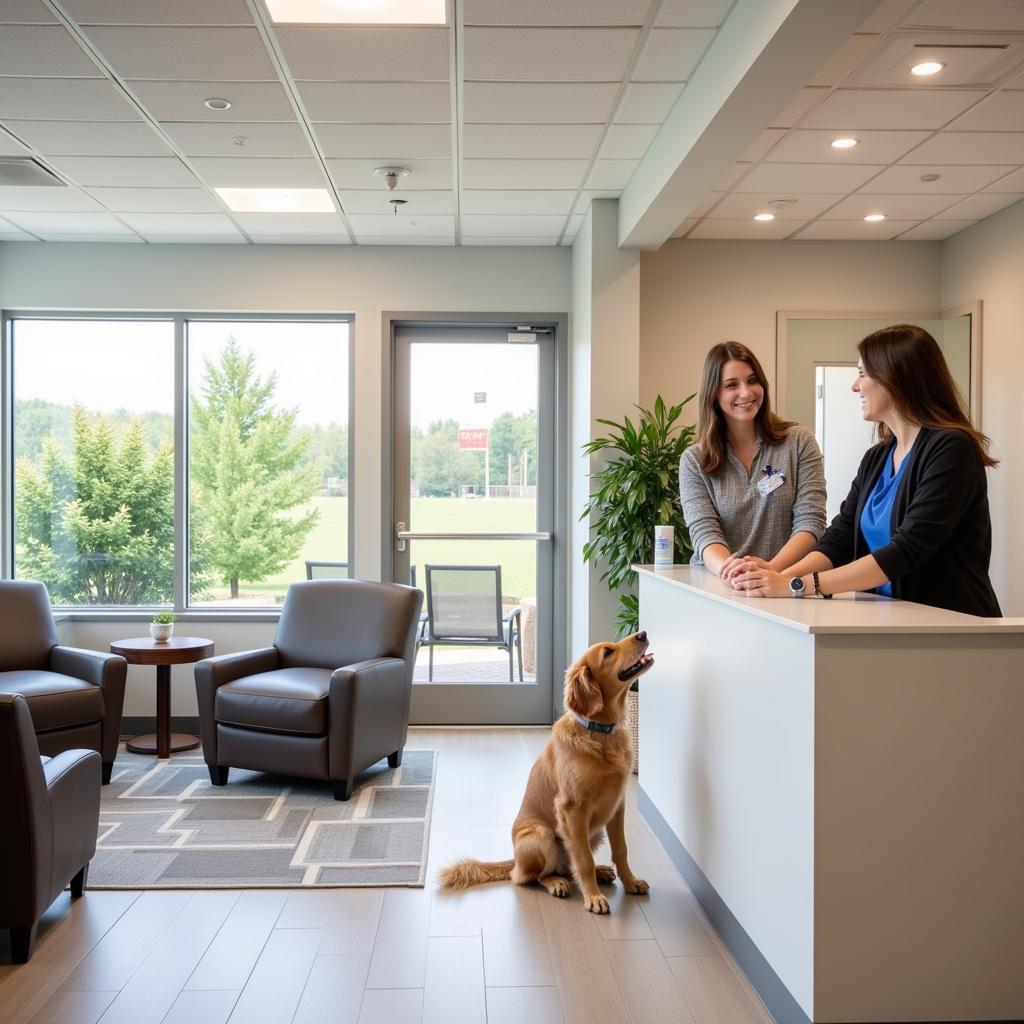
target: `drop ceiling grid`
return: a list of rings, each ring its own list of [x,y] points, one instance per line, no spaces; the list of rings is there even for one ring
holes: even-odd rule
[[[1024,132],[1010,130],[1024,125],[1024,92],[1017,92],[1021,65],[1004,70],[994,89],[933,85],[882,88],[857,78],[894,35],[906,33],[906,18],[865,44],[865,33],[855,34],[824,70],[791,103],[775,122],[784,130],[767,129],[731,182],[706,198],[675,237],[779,237],[778,221],[787,222],[784,238],[841,237],[852,239],[884,236],[893,225],[902,225],[891,237],[943,237],[1024,196],[1024,182],[1015,181],[1024,162]],[[758,194],[766,204],[773,198],[796,198],[799,205],[778,213],[776,222],[730,220],[726,199],[734,202],[746,193]],[[838,155],[827,149],[828,141],[841,133],[862,138],[862,146]],[[887,213],[887,229],[865,222],[851,211],[862,208]],[[1015,183],[999,199],[978,197],[999,188],[999,181]],[[944,175],[933,191],[919,177],[930,172]],[[834,168],[844,168],[849,177],[839,196],[830,188],[843,180]],[[832,202],[822,209],[819,199],[832,190]],[[934,222],[948,222],[951,230],[928,226]],[[815,159],[813,140],[822,140]],[[867,172],[858,183],[857,166]],[[898,182],[900,187],[887,187],[885,182]]]

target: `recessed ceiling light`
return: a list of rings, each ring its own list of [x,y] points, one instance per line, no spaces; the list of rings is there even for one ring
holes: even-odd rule
[[[886,215],[882,213],[872,213],[865,216],[864,220],[868,222],[877,222],[886,220]]]
[[[832,148],[841,150],[853,148],[860,143],[858,139],[850,137],[842,137],[832,140],[830,144]]]
[[[911,74],[920,77],[927,77],[938,73],[945,68],[945,63],[936,61],[925,61],[915,64],[910,68]]]
[[[231,210],[237,212],[287,212],[291,213],[334,212],[334,207],[326,189],[280,188],[215,188],[216,191]]]
[[[229,109],[232,105],[230,101],[226,99],[217,97],[212,97],[204,100],[204,105],[211,110],[221,111]]]
[[[415,25],[432,24],[443,25],[447,24],[445,0],[266,0],[266,5],[273,21],[277,23],[352,24],[406,24]]]
[[[755,215],[753,220],[764,222],[773,221],[775,218],[775,214],[768,212],[763,212]]]

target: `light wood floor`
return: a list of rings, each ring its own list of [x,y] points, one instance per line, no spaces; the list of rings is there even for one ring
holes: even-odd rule
[[[598,1024],[770,1024],[771,1020],[636,811],[635,776],[628,797],[628,834],[632,869],[652,884],[649,897],[627,897],[616,883],[610,916],[585,913],[579,895],[556,900],[537,888],[498,883],[456,894],[435,889],[436,870],[457,854],[500,860],[511,855],[510,831],[530,766],[548,738],[546,729],[412,729],[408,746],[440,750],[431,836],[428,886],[424,889],[90,892],[72,906],[66,893],[46,913],[31,963],[12,967],[6,930],[0,940],[0,1023],[107,1024],[219,1024],[343,1022],[374,1024],[488,1022],[492,1024]]]

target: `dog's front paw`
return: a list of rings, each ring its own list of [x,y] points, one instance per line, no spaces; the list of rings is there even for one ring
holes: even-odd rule
[[[609,905],[607,899],[602,895],[598,894],[593,896],[585,896],[584,901],[585,909],[592,913],[599,914],[609,914]]]
[[[597,881],[602,884],[608,884],[614,882],[617,876],[614,868],[607,865],[600,865],[595,868]]]
[[[627,893],[632,894],[640,895],[649,893],[649,885],[647,881],[639,878],[634,878],[628,883],[624,883],[624,888]]]

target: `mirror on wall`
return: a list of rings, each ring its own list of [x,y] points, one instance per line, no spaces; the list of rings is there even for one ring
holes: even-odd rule
[[[780,312],[777,317],[777,352],[775,405],[781,416],[813,428],[824,456],[828,496],[827,517],[831,520],[849,489],[865,450],[873,443],[873,427],[862,420],[859,401],[850,388],[856,373],[857,343],[869,333],[895,323],[912,323],[929,331],[938,342],[976,425],[981,426],[980,405],[980,302],[938,314],[886,314],[882,315]]]

